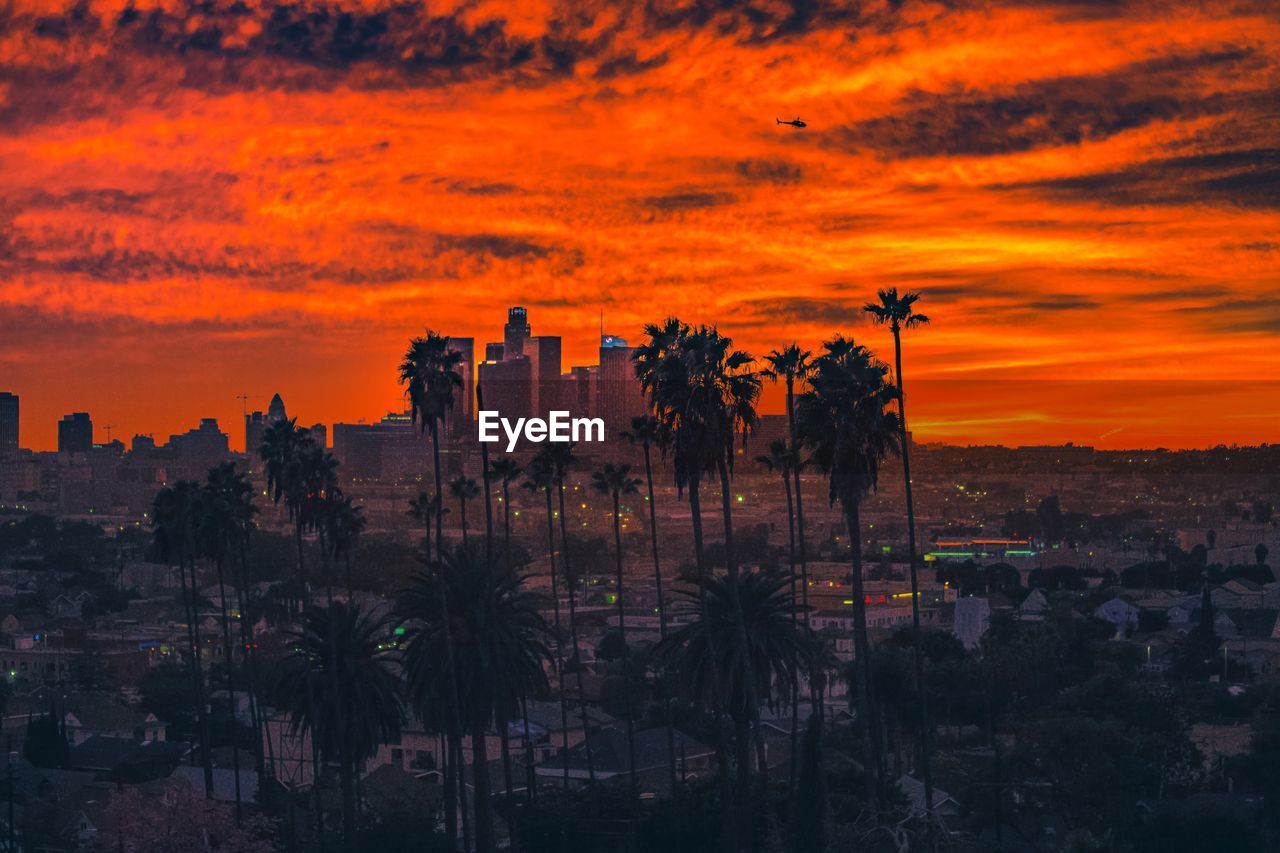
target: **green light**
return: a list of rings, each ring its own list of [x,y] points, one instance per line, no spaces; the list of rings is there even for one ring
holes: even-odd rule
[[[744,496],[742,495],[737,495],[736,498],[737,502],[741,503],[744,502]]]
[[[403,627],[396,627],[393,632],[395,636],[402,636],[406,633],[406,629]]]

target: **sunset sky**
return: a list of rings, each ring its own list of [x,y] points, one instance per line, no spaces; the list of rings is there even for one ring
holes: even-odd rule
[[[277,390],[304,423],[375,419],[402,401],[393,370],[407,338],[426,329],[500,340],[506,305],[527,305],[534,332],[564,336],[567,366],[593,362],[601,310],[607,330],[635,340],[642,324],[669,315],[718,325],[756,354],[798,339],[811,348],[838,330],[890,353],[888,333],[866,325],[858,308],[882,286],[919,290],[933,324],[906,337],[908,392],[918,438],[967,443],[1076,441],[1105,447],[1190,446],[1280,439],[1280,2],[1255,2],[751,3],[414,3],[236,0],[50,3],[15,0],[0,5],[0,388],[22,395],[24,446],[51,448],[62,413],[89,410],[99,439],[178,432],[214,415],[240,446],[241,392],[260,409]],[[803,131],[774,122],[799,116],[810,124]]]

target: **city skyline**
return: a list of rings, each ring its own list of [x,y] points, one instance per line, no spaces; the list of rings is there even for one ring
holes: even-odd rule
[[[1276,413],[1262,408],[1253,416],[1248,411],[1258,398],[1280,399],[1280,381],[1227,384],[1212,380],[1157,381],[999,380],[997,385],[979,380],[907,380],[916,410],[911,426],[918,441],[955,445],[988,445],[1011,446],[1067,444],[1087,445],[1109,450],[1200,449],[1222,445],[1274,444],[1273,424]],[[512,367],[502,349],[514,344],[513,355],[536,360],[542,344],[552,344],[547,357],[559,360],[559,378],[572,388],[580,370],[597,369],[604,353],[621,348],[629,356],[626,337],[599,330],[597,355],[586,366],[569,362],[562,352],[563,339],[544,318],[537,335],[532,335],[526,308],[515,305],[501,314],[509,320],[505,326],[494,322],[477,336],[450,336],[453,344],[475,361],[465,361],[463,398],[458,401],[455,414],[475,420],[474,375],[485,378],[485,368]],[[236,450],[244,451],[242,419],[263,415],[268,396],[273,406],[290,393],[277,390],[270,394],[234,395],[233,400],[244,412],[226,416],[227,403],[195,403],[188,417],[161,420],[161,429],[131,429],[128,417],[95,419],[90,442],[103,445],[113,437],[128,446],[130,436],[173,437],[217,421]],[[406,412],[403,397],[381,410],[327,420],[315,418],[301,408],[290,408],[300,425],[373,424],[385,416]],[[1227,414],[1215,426],[1217,438],[1196,444],[1201,422],[1184,420],[1180,429],[1171,429],[1171,412],[1216,406]],[[1043,433],[1045,416],[1037,414],[1063,399],[1087,398],[1091,401],[1091,409],[1055,419],[1056,432]],[[32,443],[26,436],[41,435],[40,424],[20,429],[22,447],[37,451],[61,448],[61,431],[73,413],[60,414],[51,425],[52,439],[47,447]],[[768,382],[763,387],[761,413],[775,415],[785,411],[782,387]],[[522,416],[533,404],[530,390],[515,399],[491,396],[487,407],[507,408]],[[1014,416],[989,410],[990,400],[1002,398]],[[130,413],[139,401],[121,400],[113,411]],[[512,377],[495,372],[487,381],[505,383]],[[23,405],[22,422],[31,421],[29,402]],[[560,394],[560,404],[574,408],[574,401]],[[510,323],[513,312],[522,312],[515,328]],[[616,363],[611,374],[615,380],[623,373]],[[549,377],[544,365],[539,384]],[[764,362],[757,353],[759,370]]]
[[[916,432],[948,441],[1190,447],[1274,439],[1276,381],[1280,381],[1276,113],[1280,23],[1266,2],[1001,5],[951,8],[911,3],[851,11],[825,4],[753,11],[637,5],[571,12],[501,2],[418,8],[319,2],[310,6],[215,3],[188,7],[19,1],[0,12],[0,116],[0,386],[22,395],[25,443],[51,448],[60,416],[85,409],[126,433],[179,433],[209,416],[236,423],[242,395],[284,394],[310,423],[367,419],[400,405],[393,367],[407,339],[427,327],[480,340],[509,304],[526,305],[565,339],[565,363],[586,363],[600,321],[627,339],[669,314],[719,325],[756,356],[797,339],[808,349],[841,332],[888,353],[888,335],[865,324],[858,309],[881,285],[921,291],[934,325],[907,340],[907,387],[924,382],[913,403]],[[1079,380],[1142,383],[1143,412],[1099,407],[1128,385],[1043,385]],[[1223,412],[1188,425],[1187,410]],[[800,114],[804,129],[774,123]],[[1205,379],[1191,389],[1159,383]]]

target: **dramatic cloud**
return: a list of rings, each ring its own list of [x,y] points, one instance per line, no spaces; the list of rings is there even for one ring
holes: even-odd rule
[[[87,408],[119,430],[166,434],[207,414],[235,423],[241,392],[266,397],[278,389],[307,421],[370,418],[401,404],[393,366],[407,336],[428,327],[485,340],[498,337],[506,305],[528,304],[535,333],[564,335],[566,365],[593,363],[601,311],[609,331],[634,339],[644,323],[671,314],[718,324],[753,352],[845,332],[882,348],[888,341],[859,311],[879,286],[922,290],[933,325],[910,336],[906,352],[919,436],[961,440],[1203,443],[1272,439],[1265,384],[1229,397],[1240,418],[1186,420],[1185,396],[1152,393],[1141,431],[1117,394],[1067,384],[1005,417],[993,415],[1015,389],[1068,380],[1170,380],[1205,375],[1280,380],[1280,237],[1280,15],[1264,0],[1083,2],[630,0],[624,3],[486,0],[16,0],[0,7],[0,385],[23,394],[24,436],[46,447],[64,410]],[[805,130],[775,123],[799,115]]]

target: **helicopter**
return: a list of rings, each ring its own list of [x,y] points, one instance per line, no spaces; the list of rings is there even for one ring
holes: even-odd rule
[[[784,124],[793,126],[797,128],[803,128],[807,127],[807,123],[797,116],[794,120],[789,121],[785,121],[775,118],[776,124],[782,125]]]

